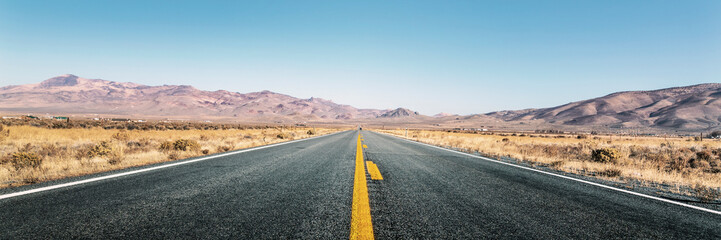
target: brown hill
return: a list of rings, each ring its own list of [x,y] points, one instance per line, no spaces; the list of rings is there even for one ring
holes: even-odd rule
[[[486,115],[509,121],[543,120],[551,124],[597,126],[603,126],[615,128],[630,127],[654,127],[676,129],[706,129],[721,126],[721,84],[713,83],[683,87],[679,87],[650,91],[633,91],[613,93],[606,96],[583,101],[575,102],[556,107],[540,109],[529,109],[517,111],[510,111],[494,112]]]
[[[417,112],[408,109],[402,108],[396,108],[398,109],[388,111],[377,117],[380,118],[392,118],[409,117],[417,116],[421,115]]]
[[[144,116],[210,116],[257,120],[270,120],[287,119],[300,121],[311,120],[327,121],[372,118],[382,115],[387,111],[371,109],[359,109],[346,105],[336,104],[331,101],[318,98],[301,99],[268,91],[256,92],[244,94],[222,90],[214,91],[203,91],[190,86],[178,85],[149,86],[132,83],[122,83],[96,79],[86,79],[71,75],[61,75],[36,84],[0,87],[0,111],[13,112],[39,112],[93,114],[133,115]]]

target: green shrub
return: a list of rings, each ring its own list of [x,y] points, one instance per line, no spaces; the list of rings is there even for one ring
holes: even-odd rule
[[[110,145],[110,143],[106,141],[103,141],[98,144],[96,144],[89,149],[87,156],[90,158],[102,156],[111,156],[113,153],[113,149]]]
[[[591,156],[593,161],[605,163],[615,163],[621,156],[617,149],[611,148],[603,148],[599,149],[593,150]]]
[[[200,149],[200,145],[197,141],[193,140],[185,139],[178,139],[180,140],[176,140],[173,144],[173,146],[175,150],[186,151],[196,151]]]
[[[10,160],[13,166],[17,169],[22,169],[28,167],[36,168],[40,166],[42,162],[42,158],[38,155],[34,153],[30,152],[16,152],[11,155]]]
[[[159,149],[166,152],[169,151],[173,150],[186,151],[196,151],[200,150],[200,145],[197,141],[193,140],[185,139],[180,139],[173,142],[169,141],[164,142],[160,145]]]

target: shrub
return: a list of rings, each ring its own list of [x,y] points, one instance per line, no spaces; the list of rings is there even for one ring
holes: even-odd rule
[[[577,136],[577,139],[586,139],[589,137],[587,135],[581,134]]]
[[[10,161],[15,168],[18,169],[22,169],[28,167],[36,168],[40,166],[42,162],[42,158],[36,154],[31,152],[14,152],[10,157]]]
[[[109,142],[105,141],[103,141],[98,144],[96,144],[89,149],[87,156],[90,158],[101,156],[109,156],[113,154],[113,150]]]
[[[707,151],[701,151],[696,153],[698,159],[707,161],[711,160],[712,156],[711,152]]]
[[[59,147],[55,144],[43,144],[38,153],[40,156],[53,157],[64,155],[66,153],[67,147]]]
[[[279,139],[289,139],[290,137],[291,136],[287,133],[280,133],[275,136]]]
[[[704,160],[698,159],[692,159],[688,161],[689,166],[692,168],[710,169],[711,167],[709,162]]]
[[[231,150],[233,148],[230,146],[225,145],[227,146],[218,146],[217,148],[217,152],[226,152]]]
[[[200,145],[197,141],[193,140],[185,139],[178,139],[180,140],[172,141],[167,141],[160,144],[159,150],[166,152],[169,151],[173,150],[186,151],[195,151],[200,150]]]
[[[176,140],[173,144],[173,148],[176,150],[185,151],[196,151],[200,149],[200,145],[197,141],[193,140],[185,139],[178,139],[180,140]]]
[[[162,142],[158,149],[164,152],[170,151],[174,149],[174,143],[170,141],[164,141],[166,142]]]
[[[119,141],[128,141],[130,138],[130,134],[123,130],[120,131],[112,135],[112,138]]]
[[[168,159],[171,160],[178,160],[180,157],[180,155],[175,152],[172,152],[168,154]]]
[[[607,169],[605,170],[598,173],[598,174],[602,176],[611,177],[617,177],[621,175],[621,170],[617,169]]]
[[[311,129],[307,131],[307,135],[315,135],[316,133],[315,129]]]
[[[208,149],[204,149],[200,152],[203,152],[201,153],[205,155],[209,154],[209,150]]]
[[[115,165],[121,163],[123,159],[123,156],[119,154],[113,154],[108,158],[107,162],[112,165]]]
[[[617,149],[611,148],[602,148],[600,149],[592,150],[591,156],[593,161],[599,162],[606,163],[616,162],[621,156]]]
[[[509,142],[509,139],[508,138],[504,138],[503,137],[502,142]]]

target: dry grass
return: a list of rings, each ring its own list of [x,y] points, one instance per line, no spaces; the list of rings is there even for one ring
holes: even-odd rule
[[[341,129],[314,129],[296,127],[286,128],[272,127],[249,129],[221,129],[211,128],[207,130],[129,130],[106,129],[101,127],[85,128],[54,129],[26,125],[6,126],[0,125],[0,176],[0,187],[16,186],[39,182],[156,163],[252,147],[331,133]]]
[[[479,152],[492,157],[503,156],[544,165],[558,170],[618,181],[633,179],[652,186],[660,184],[674,186],[670,189],[680,189],[679,185],[691,191],[677,193],[693,195],[702,200],[707,201],[721,193],[721,142],[717,140],[696,141],[686,138],[606,136],[600,137],[552,134],[484,134],[421,130],[408,131],[408,138],[422,142],[440,146],[462,149],[466,151]],[[406,130],[378,130],[378,131],[404,137]]]

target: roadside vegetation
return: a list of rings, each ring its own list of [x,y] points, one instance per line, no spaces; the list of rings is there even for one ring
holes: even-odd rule
[[[465,132],[418,130],[409,130],[407,138],[434,145],[453,148],[468,152],[477,153],[493,158],[508,157],[534,165],[547,167],[561,171],[619,182],[633,182],[645,186],[657,188],[664,191],[691,196],[705,202],[721,200],[721,141],[709,139],[691,138],[680,138],[613,136],[556,134],[520,133]],[[377,130],[402,137],[406,137],[406,130]]]
[[[229,151],[332,133],[341,129],[298,127],[253,127],[237,125],[188,123],[114,123],[86,125],[71,122],[59,127],[54,122],[33,120],[24,122],[18,121],[11,122],[5,121],[0,126],[0,188],[29,184],[75,176],[108,171]]]

